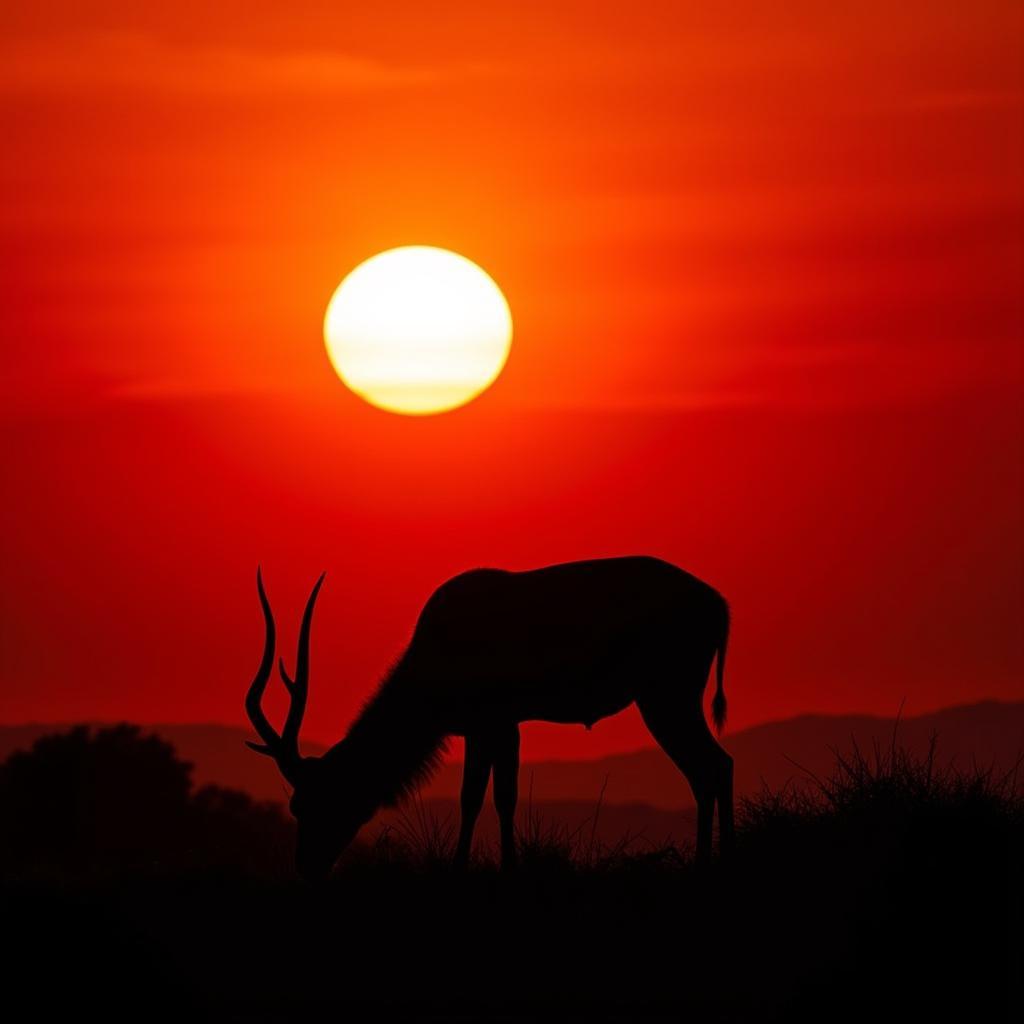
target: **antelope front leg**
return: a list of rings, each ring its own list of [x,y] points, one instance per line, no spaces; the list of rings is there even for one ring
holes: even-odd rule
[[[457,868],[464,869],[468,864],[471,848],[473,831],[482,806],[491,770],[491,748],[487,738],[480,735],[466,735],[464,768],[460,806],[461,817],[459,838],[454,863]]]
[[[513,870],[517,862],[514,829],[514,819],[517,802],[520,743],[519,724],[514,724],[496,735],[494,745],[494,799],[499,819],[501,839],[501,866],[503,870]]]

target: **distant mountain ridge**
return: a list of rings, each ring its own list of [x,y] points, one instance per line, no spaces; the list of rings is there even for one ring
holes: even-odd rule
[[[934,734],[938,763],[996,765],[1008,771],[1024,753],[1024,702],[985,701],[900,720],[862,715],[806,715],[724,734],[722,742],[736,760],[736,795],[753,794],[765,784],[776,789],[805,771],[827,775],[835,761],[831,748],[849,750],[853,741],[869,754],[875,745],[886,749],[893,740],[917,753],[925,753]],[[522,803],[595,806],[599,798],[603,807],[644,804],[662,811],[677,812],[694,806],[688,785],[664,753],[654,747],[630,753],[611,755],[590,761],[527,761],[522,765],[520,787]],[[252,736],[247,729],[215,724],[157,724],[141,726],[174,744],[180,756],[194,765],[193,778],[198,786],[209,783],[244,790],[257,799],[286,800],[288,791],[271,760],[253,755],[243,743]],[[71,729],[72,723],[0,725],[0,761],[16,750],[27,749],[39,736]],[[447,803],[458,798],[462,765],[448,762],[422,791],[422,799]],[[313,756],[323,752],[324,746],[306,742],[304,752]]]

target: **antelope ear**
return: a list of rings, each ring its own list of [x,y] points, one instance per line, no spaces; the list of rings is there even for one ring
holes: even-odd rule
[[[245,741],[246,746],[247,746],[255,752],[273,757],[273,752],[266,745],[249,741]]]

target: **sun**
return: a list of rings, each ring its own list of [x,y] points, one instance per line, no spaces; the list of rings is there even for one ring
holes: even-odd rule
[[[508,303],[493,279],[475,263],[452,251],[429,246],[407,246],[384,251],[366,260],[348,274],[334,293],[325,313],[324,332],[328,355],[339,377],[351,390],[376,407],[400,414],[419,415],[438,413],[464,405],[487,388],[499,375],[508,357],[512,336],[512,320]]]

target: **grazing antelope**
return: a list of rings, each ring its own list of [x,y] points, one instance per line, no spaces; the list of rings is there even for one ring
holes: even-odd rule
[[[717,655],[717,685],[711,715],[719,732],[727,714],[722,678],[729,628],[729,607],[717,590],[681,569],[657,558],[636,556],[564,563],[530,571],[477,569],[457,575],[438,588],[423,607],[407,649],[342,739],[319,758],[301,757],[297,740],[308,696],[310,631],[314,607],[324,576],[314,586],[302,618],[294,680],[278,663],[291,703],[280,735],[270,724],[260,707],[275,655],[275,624],[259,571],[256,580],[266,628],[263,657],[246,699],[247,713],[262,742],[249,747],[274,758],[293,791],[289,807],[297,821],[297,871],[309,880],[326,876],[340,854],[379,807],[395,803],[438,768],[448,736],[466,737],[457,864],[468,862],[473,831],[492,770],[504,868],[515,862],[514,828],[519,760],[519,723],[532,720],[591,725],[636,703],[650,732],[688,780],[698,804],[698,861],[710,860],[714,805],[718,804],[721,852],[727,855],[733,843],[733,760],[716,742],[704,718],[701,698]]]

